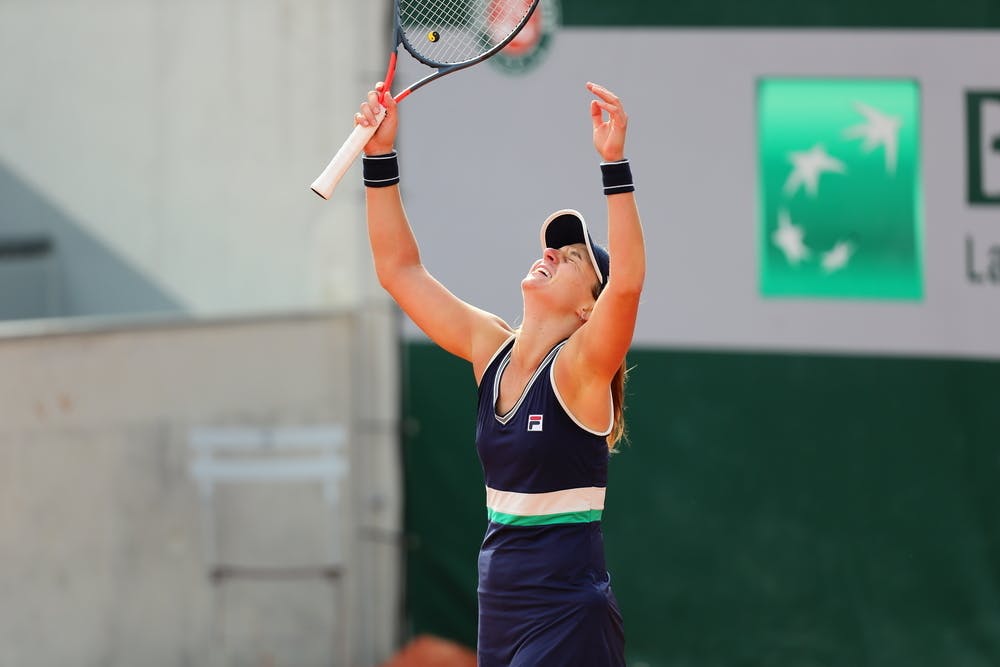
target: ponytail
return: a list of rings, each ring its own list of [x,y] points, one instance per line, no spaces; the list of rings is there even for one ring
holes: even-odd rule
[[[624,401],[625,395],[624,391],[628,372],[627,361],[624,361],[615,374],[610,385],[613,405],[613,421],[611,433],[607,437],[608,448],[613,453],[618,451],[617,446],[626,436],[626,431],[624,415]]]

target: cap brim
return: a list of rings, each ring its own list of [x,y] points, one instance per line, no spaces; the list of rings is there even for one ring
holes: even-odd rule
[[[586,246],[593,267],[602,285],[606,284],[608,276],[599,263],[595,251],[595,246],[582,214],[574,209],[562,209],[551,214],[544,222],[541,228],[541,243],[543,250],[547,248],[561,248],[565,246],[582,243]]]

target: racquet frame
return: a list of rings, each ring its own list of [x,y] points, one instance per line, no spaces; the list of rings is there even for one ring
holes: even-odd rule
[[[398,103],[423,86],[439,78],[482,62],[502,50],[526,25],[535,11],[540,0],[530,0],[530,6],[519,24],[506,38],[478,56],[461,62],[448,64],[439,63],[424,56],[410,43],[401,24],[398,0],[394,3],[393,30],[393,42],[383,88],[379,98],[382,108],[376,116],[376,125],[366,127],[357,125],[331,161],[311,186],[311,190],[324,199],[329,199],[333,191],[374,134],[385,116],[384,95],[390,93],[396,69],[398,49],[401,44],[417,61],[436,70],[420,79],[394,96],[394,100]]]

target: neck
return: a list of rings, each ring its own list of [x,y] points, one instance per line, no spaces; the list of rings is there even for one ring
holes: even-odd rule
[[[578,318],[567,319],[536,318],[529,317],[526,311],[522,326],[519,329],[511,355],[511,363],[523,368],[535,368],[555,345],[569,337],[580,326]]]

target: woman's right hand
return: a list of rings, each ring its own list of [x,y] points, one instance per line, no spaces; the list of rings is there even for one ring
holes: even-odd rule
[[[398,126],[398,120],[396,112],[396,103],[391,93],[387,91],[383,99],[386,116],[375,133],[365,146],[363,151],[367,155],[381,155],[391,152],[393,149]],[[359,112],[354,115],[355,124],[365,127],[373,127],[376,122],[376,116],[383,106],[378,100],[384,88],[384,82],[378,82],[373,90],[368,93],[366,101],[361,104]]]
[[[595,147],[605,162],[615,162],[624,159],[625,138],[628,122],[628,117],[624,110],[621,100],[607,88],[588,81],[586,88],[599,99],[591,100],[591,112],[593,123],[593,137]],[[608,114],[608,120],[603,120],[604,113]]]

